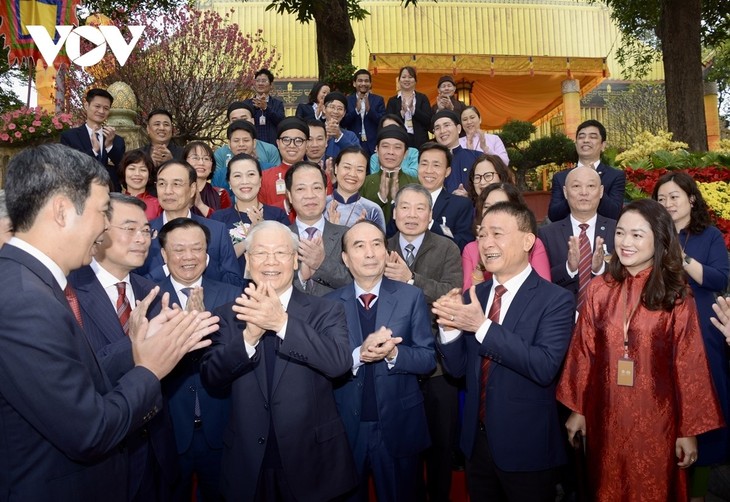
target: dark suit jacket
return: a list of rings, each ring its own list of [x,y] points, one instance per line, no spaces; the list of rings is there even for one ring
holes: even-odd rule
[[[418,148],[424,143],[429,140],[428,134],[432,129],[431,123],[432,113],[431,106],[427,96],[419,92],[415,92],[415,97],[416,103],[413,118],[413,134],[409,134],[410,142],[408,146]],[[402,100],[397,95],[389,98],[386,108],[386,113],[391,113],[401,116]]]
[[[552,282],[569,290],[577,296],[579,289],[579,284],[577,272],[574,277],[570,277],[566,268],[566,264],[568,253],[568,240],[573,234],[572,224],[569,217],[539,228],[538,234],[546,249],[551,268]],[[614,237],[616,225],[615,220],[598,215],[596,222],[595,236],[601,236],[604,240],[609,253],[613,253],[614,247]]]
[[[316,296],[322,296],[336,289],[352,282],[352,277],[342,261],[342,249],[341,244],[342,236],[348,228],[325,220],[324,231],[322,235],[325,254],[325,258],[319,269],[314,273],[311,279],[310,284],[306,289],[306,292]],[[294,282],[294,286],[301,291],[305,290],[295,273]],[[298,229],[296,223],[289,226],[291,230],[298,235]]]
[[[451,172],[444,182],[446,190],[451,193],[458,188],[461,183],[466,190],[469,185],[469,174],[475,161],[481,154],[481,152],[467,149],[457,146],[452,151],[452,155]]]
[[[298,103],[295,114],[296,117],[300,118],[306,122],[316,119],[314,110],[313,103]],[[324,118],[323,116],[319,119],[324,123]]]
[[[117,169],[125,152],[126,148],[124,138],[117,134],[113,138],[111,150],[107,152],[105,148],[99,155],[95,155],[92,146],[88,131],[84,123],[81,126],[69,129],[61,134],[60,143],[85,153],[90,156],[95,158],[104,165],[109,173],[112,183],[117,192],[121,189],[120,181],[117,174]],[[109,165],[110,160],[112,165]]]
[[[378,126],[380,120],[386,112],[384,99],[380,96],[369,92],[368,99],[370,108],[364,117],[365,130],[367,141],[359,143],[367,150],[369,156],[375,152]],[[342,125],[353,132],[361,141],[363,122],[356,108],[357,104],[357,95],[354,93],[347,97],[347,112],[342,121]]]
[[[430,327],[430,315],[423,294],[418,288],[383,277],[377,302],[376,327],[384,326],[392,330],[394,337],[402,337],[394,367],[390,370],[385,360],[373,364],[379,420],[386,448],[392,457],[414,456],[429,446],[430,441],[423,402],[424,398],[419,386],[418,377],[429,373],[435,368],[434,344]],[[355,376],[350,370],[339,382],[335,392],[338,408],[342,417],[351,445],[355,445],[359,429],[363,394],[364,369],[362,365]],[[361,344],[370,333],[363,333],[361,329],[354,285],[348,285],[327,295],[328,299],[339,301],[344,306],[348,324],[350,353]]]
[[[163,407],[159,382],[152,372],[142,367],[132,368],[113,386],[102,369],[82,329],[77,323],[61,289],[49,270],[29,254],[7,243],[0,251],[0,378],[0,455],[3,465],[0,480],[0,499],[44,502],[49,500],[75,502],[82,500],[127,501],[127,453],[120,445],[129,432],[141,427]]]
[[[481,361],[483,357],[491,358],[486,395],[486,431],[493,459],[498,468],[505,471],[536,471],[556,467],[566,462],[566,453],[563,446],[565,430],[558,416],[555,395],[557,377],[570,341],[576,303],[569,292],[543,279],[533,270],[514,297],[502,325],[492,323],[482,343],[478,343],[473,333],[464,333],[452,343],[439,345],[445,369],[456,377],[466,376],[466,396],[460,445],[467,458],[471,457],[478,424]],[[476,293],[481,305],[485,311],[492,280],[477,286]],[[464,302],[469,303],[468,291]]]
[[[598,166],[597,171],[601,178],[601,182],[604,188],[604,192],[597,210],[598,214],[617,221],[624,202],[626,179],[624,171],[610,166],[602,162]],[[563,189],[569,170],[562,170],[553,175],[551,198],[548,213],[549,219],[554,222],[570,216],[570,209],[563,193]]]
[[[201,412],[203,433],[210,448],[221,449],[223,445],[223,431],[230,415],[230,389],[221,390],[217,389],[208,390],[201,383],[199,367],[204,350],[198,350],[185,356],[163,381],[163,392],[166,398],[172,420],[178,454],[187,451],[193,439],[194,427],[194,413],[195,393],[191,389],[197,391]],[[205,309],[211,312],[221,305],[232,302],[242,293],[241,288],[204,278],[202,282]],[[180,303],[169,276],[160,283],[160,294],[168,292],[170,296],[170,303]]]
[[[359,138],[351,131],[341,128],[342,136],[339,141],[335,141],[334,138],[328,139],[325,154],[325,158],[330,158],[335,159],[341,150],[351,146],[359,146],[360,144]]]
[[[334,302],[302,293],[294,288],[287,310],[288,320],[285,338],[280,344],[277,352],[272,389],[268,390],[266,363],[261,342],[252,358],[248,357],[242,335],[245,323],[236,319],[229,303],[215,312],[221,316],[220,330],[212,336],[213,344],[203,356],[201,371],[204,384],[213,387],[231,387],[232,415],[225,432],[222,483],[221,490],[226,500],[253,501],[270,431],[270,422],[274,425],[282,466],[292,490],[301,502],[319,502],[332,499],[355,487],[357,475],[343,424],[336,408],[331,381],[350,370],[352,361],[347,339],[347,326],[343,307]]]
[[[433,223],[430,231],[438,235],[444,235],[441,226],[445,217],[446,223],[453,235],[452,239],[458,246],[461,252],[467,244],[475,239],[472,228],[472,224],[474,216],[474,209],[469,199],[461,196],[453,195],[444,188],[437,198],[433,207],[432,213]]]
[[[173,142],[169,142],[167,147],[171,154],[174,160],[183,160],[183,148]],[[145,153],[150,154],[152,144],[148,144],[141,148]]]
[[[279,122],[285,118],[284,102],[270,95],[268,101],[266,109],[263,111],[255,106],[251,98],[244,101],[254,108],[254,122],[256,129],[258,140],[267,142],[275,145],[277,137],[277,127]],[[261,116],[265,116],[265,124],[261,125],[260,120]]]
[[[216,281],[228,283],[239,287],[243,287],[243,278],[226,225],[220,222],[199,216],[195,214],[191,214],[192,219],[206,226],[210,232],[210,239],[207,249],[210,261],[205,271],[204,276]],[[134,272],[138,273],[155,282],[161,282],[166,276],[163,269],[164,261],[161,255],[161,247],[158,239],[154,239],[151,244],[147,258],[144,265]],[[151,228],[159,231],[163,226],[163,217],[161,216],[150,222]]]
[[[116,382],[134,366],[129,337],[124,334],[115,309],[91,267],[85,266],[70,274],[68,279],[76,291],[81,309],[85,333],[101,362],[111,381]],[[167,483],[171,486],[175,483],[178,475],[177,459],[175,453],[172,426],[166,407],[141,430],[132,432],[127,439],[130,456],[129,490],[131,494],[137,493],[146,468],[153,469],[146,464],[150,446]],[[136,274],[130,274],[130,281],[136,299],[141,300],[154,288],[155,284]],[[151,318],[161,309],[157,299],[147,316]]]

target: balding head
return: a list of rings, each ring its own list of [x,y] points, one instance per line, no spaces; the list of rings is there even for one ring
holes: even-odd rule
[[[590,219],[596,214],[599,203],[603,193],[603,188],[599,174],[593,168],[587,167],[578,167],[570,171],[567,176],[564,188],[564,194],[570,208],[571,214],[579,221],[584,222]]]

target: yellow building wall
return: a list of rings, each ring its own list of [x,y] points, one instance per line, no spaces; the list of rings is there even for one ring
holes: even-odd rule
[[[547,0],[543,2],[499,2],[479,1],[437,2],[421,0],[418,6],[405,8],[397,1],[365,1],[360,4],[371,13],[365,20],[353,23],[356,41],[353,53],[353,65],[367,68],[370,53],[411,53],[473,54],[541,56],[605,57],[613,78],[621,78],[621,68],[614,57],[620,42],[620,33],[610,19],[609,9],[601,4],[590,4],[583,0]],[[266,11],[267,1],[225,2],[212,1],[210,7],[222,14],[233,10],[232,20],[240,26],[243,32],[253,32],[261,28],[267,41],[276,47],[282,58],[277,73],[279,79],[317,79],[316,35],[313,23],[303,24],[297,22],[295,16]],[[663,80],[662,63],[655,63],[646,79]]]

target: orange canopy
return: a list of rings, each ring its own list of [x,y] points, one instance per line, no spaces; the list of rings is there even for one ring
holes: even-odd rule
[[[573,79],[579,80],[581,96],[589,92],[609,75],[604,58],[532,57],[526,56],[416,54],[371,54],[369,68],[372,74],[373,92],[388,98],[396,94],[398,71],[402,66],[414,66],[418,73],[417,90],[427,95],[433,104],[438,94],[436,85],[440,77],[447,74],[452,76],[458,87],[462,81],[472,85],[471,104],[478,108],[482,116],[482,127],[489,130],[498,129],[510,120],[523,120],[539,125],[561,111],[563,102],[561,86],[562,80]]]

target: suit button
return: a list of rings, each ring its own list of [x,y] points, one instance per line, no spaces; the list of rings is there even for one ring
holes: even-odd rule
[[[268,403],[264,403],[264,409],[267,410],[269,409],[269,405]]]
[[[191,392],[195,392],[195,387],[191,386],[189,386],[189,391]]]
[[[258,444],[264,444],[265,442],[265,438],[263,437],[259,437],[258,440]]]

